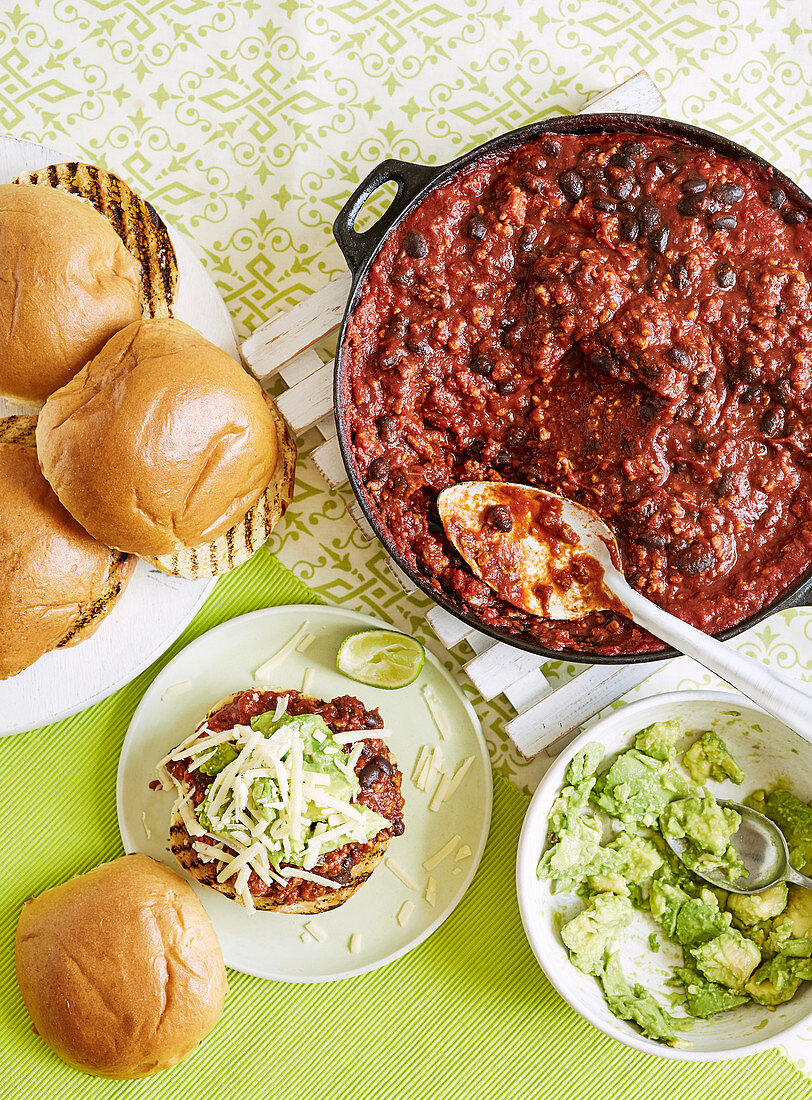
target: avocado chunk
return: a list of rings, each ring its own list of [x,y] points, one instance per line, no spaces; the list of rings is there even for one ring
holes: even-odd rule
[[[783,912],[787,904],[788,894],[786,882],[779,882],[759,893],[750,895],[736,894],[731,893],[727,900],[727,908],[738,925],[753,925],[761,921],[769,920]]]
[[[208,776],[215,776],[229,764],[233,762],[237,757],[238,753],[234,746],[228,742],[224,742],[215,748],[211,754],[199,767],[199,771]]]
[[[598,894],[589,899],[584,909],[562,927],[561,937],[570,954],[570,959],[577,968],[588,974],[598,975],[603,968],[606,953],[630,922],[633,911],[628,899],[612,894]]]
[[[786,1002],[794,996],[802,982],[812,976],[812,961],[805,959],[797,959],[778,955],[758,968],[744,987],[746,993],[758,1003],[771,1006]]]
[[[604,755],[604,747],[598,743],[590,742],[572,758],[565,773],[565,782],[571,785],[576,785],[593,776]]]
[[[675,839],[684,839],[688,842],[681,858],[686,866],[697,870],[722,869],[732,881],[745,873],[744,867],[730,841],[741,823],[741,817],[736,811],[720,805],[713,796],[706,791],[704,797],[693,797],[675,800],[668,805],[661,816],[660,824],[664,837]]]
[[[655,878],[652,883],[649,898],[650,911],[655,920],[660,923],[667,936],[682,947],[697,946],[718,936],[727,929],[728,924],[716,905],[699,898],[693,898],[680,887]]]
[[[720,737],[711,731],[706,731],[695,741],[683,755],[682,761],[685,768],[697,783],[703,784],[710,779],[720,782],[729,779],[738,785],[744,781],[744,772],[734,759]]]
[[[676,743],[685,733],[684,725],[680,719],[673,719],[652,724],[638,733],[635,738],[635,748],[641,752],[661,761],[668,761],[677,755]]]
[[[700,1018],[707,1018],[717,1013],[733,1009],[747,1002],[749,998],[746,994],[735,992],[718,983],[709,981],[693,967],[684,967],[677,970],[677,975],[685,989],[686,995],[685,1008],[689,1015]]]
[[[693,950],[693,956],[698,970],[712,981],[738,991],[742,989],[762,959],[759,948],[735,929],[728,929],[716,937],[700,945]]]
[[[787,790],[777,790],[768,794],[764,800],[762,812],[777,824],[787,840],[791,864],[805,873],[812,871],[812,808]]]
[[[804,888],[793,884],[789,886],[788,895],[788,902],[781,919],[789,922],[791,936],[797,939],[805,938],[812,942],[812,893]]]
[[[631,749],[619,755],[608,769],[599,775],[593,792],[592,801],[600,809],[618,818],[625,824],[639,824],[645,826],[653,826],[670,802],[691,792],[689,783],[676,769],[673,762],[662,762],[636,749]]]
[[[640,984],[630,987],[623,974],[616,955],[612,954],[608,958],[605,966],[598,974],[609,1008],[619,1018],[636,1023],[644,1035],[652,1039],[673,1043],[679,1030],[686,1030],[692,1026],[692,1021],[672,1016],[660,1005],[651,993]]]

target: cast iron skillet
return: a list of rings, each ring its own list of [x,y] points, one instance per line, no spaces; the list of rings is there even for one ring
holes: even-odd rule
[[[812,199],[772,165],[740,145],[711,132],[684,123],[636,114],[596,114],[545,119],[496,137],[442,166],[429,166],[389,159],[376,166],[350,197],[334,222],[333,231],[354,279],[341,326],[335,360],[334,399],[338,439],[351,486],[368,521],[392,559],[424,593],[458,619],[497,640],[547,658],[599,664],[622,664],[656,661],[677,655],[671,648],[648,653],[607,655],[583,650],[551,650],[535,642],[492,627],[458,605],[403,559],[385,525],[380,521],[356,473],[344,416],[348,399],[344,365],[343,346],[347,325],[368,273],[390,230],[415,208],[438,185],[447,182],[462,169],[491,153],[509,151],[545,133],[594,134],[625,132],[663,135],[685,140],[734,160],[749,161],[772,179],[812,218]],[[780,598],[736,626],[714,635],[723,641],[735,636],[777,611],[799,606],[809,606],[812,593],[812,568]],[[378,222],[362,233],[354,231],[354,223],[363,204],[380,186],[393,181],[398,185],[394,200]]]

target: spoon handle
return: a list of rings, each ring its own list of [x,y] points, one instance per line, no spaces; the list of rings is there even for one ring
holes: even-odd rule
[[[718,675],[768,712],[781,720],[812,743],[812,686],[782,674],[776,675],[765,665],[741,654],[734,649],[664,611],[632,588],[621,574],[607,571],[604,582],[624,604],[635,622]]]
[[[812,891],[812,879],[798,871],[788,863],[787,868],[786,879],[791,882]]]

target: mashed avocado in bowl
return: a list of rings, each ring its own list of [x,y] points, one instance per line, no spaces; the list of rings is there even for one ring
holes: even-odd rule
[[[634,1044],[649,1049],[656,1044],[683,1053],[701,1042],[706,1031],[733,1055],[759,1045],[757,1032],[787,1030],[777,1025],[794,1013],[803,1020],[812,1003],[812,892],[781,883],[755,895],[738,895],[706,885],[691,869],[720,868],[732,881],[743,872],[731,840],[739,826],[740,816],[717,801],[727,796],[749,804],[775,821],[786,835],[795,865],[801,870],[812,868],[812,807],[792,790],[792,775],[803,764],[784,755],[783,775],[773,758],[766,769],[757,763],[771,720],[745,705],[701,726],[676,712],[629,729],[624,739],[600,737],[601,722],[591,737],[580,737],[555,787],[547,791],[546,835],[535,839],[537,891],[553,914],[553,931],[572,966],[595,983],[607,1011],[651,1042]],[[542,958],[527,918],[527,892],[522,885],[523,836],[520,848],[519,887],[523,918],[536,954],[560,991],[583,1012]],[[686,844],[684,862],[675,856],[666,840],[680,837]],[[736,1030],[751,1031],[736,1047]]]

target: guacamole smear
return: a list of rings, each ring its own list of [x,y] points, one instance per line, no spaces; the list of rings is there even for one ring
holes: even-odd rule
[[[574,966],[598,980],[612,1013],[636,1025],[645,1036],[673,1045],[692,1023],[752,1002],[770,1007],[792,998],[804,981],[812,980],[812,892],[781,882],[757,894],[743,895],[709,886],[691,872],[722,868],[732,883],[745,872],[732,843],[741,819],[734,809],[721,805],[706,783],[746,781],[744,772],[717,732],[707,730],[690,736],[679,719],[650,725],[637,733],[632,747],[606,762],[604,747],[591,741],[572,759],[565,773],[565,784],[550,810],[546,848],[539,862],[538,875],[550,880],[552,889],[579,895],[584,907],[562,923],[560,935]],[[658,951],[664,938],[681,949],[682,961],[666,984],[675,988],[668,1011],[652,991],[628,980],[622,966],[624,934],[638,913],[652,924],[648,949]],[[787,790],[755,791],[745,801],[775,821],[786,835],[794,865],[812,871],[812,808]],[[683,844],[682,860],[677,858],[667,843],[670,838]]]

